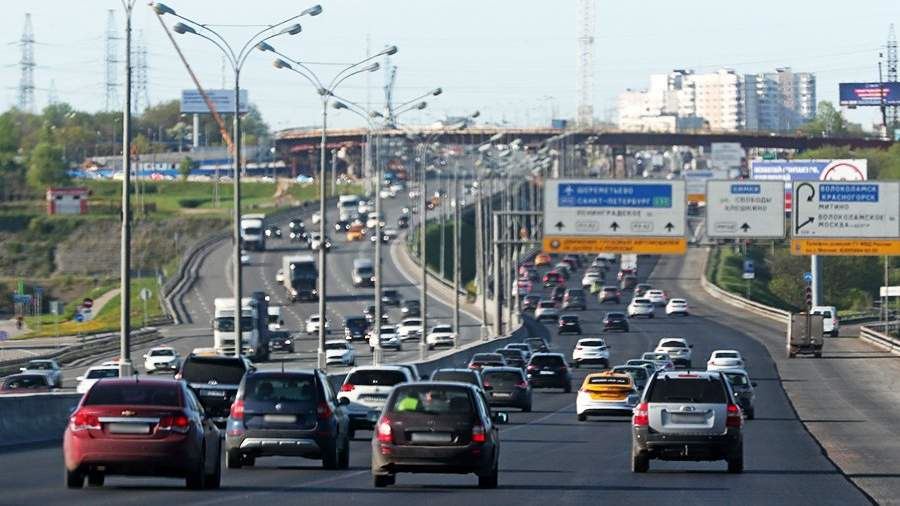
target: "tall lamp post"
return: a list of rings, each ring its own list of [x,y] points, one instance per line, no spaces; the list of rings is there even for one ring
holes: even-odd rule
[[[131,63],[130,59],[131,37],[131,23],[133,8],[136,0],[122,0],[126,15],[125,38],[126,42],[125,61],[125,100],[123,108],[123,145],[122,152],[123,172],[122,195],[122,212],[120,258],[120,350],[119,373],[120,377],[127,377],[132,374],[133,368],[130,356],[130,255],[131,233],[130,190],[131,155]]]
[[[256,45],[260,51],[268,51],[282,57],[273,61],[274,68],[289,70],[299,75],[315,87],[322,101],[322,128],[320,145],[319,192],[319,211],[320,215],[319,230],[321,241],[318,257],[318,282],[319,314],[317,362],[319,368],[326,368],[325,344],[326,336],[325,322],[327,308],[326,304],[327,290],[327,251],[325,244],[327,215],[325,207],[326,191],[326,163],[327,117],[329,103],[339,85],[350,77],[366,72],[375,72],[381,67],[377,62],[362,66],[367,62],[385,55],[393,55],[398,51],[397,47],[392,45],[377,53],[341,69],[326,86],[316,73],[300,60],[294,60],[280,52],[264,41]],[[381,324],[377,321],[376,326]]]
[[[305,15],[316,16],[322,12],[322,8],[319,4],[308,8],[295,15],[272,25],[267,26],[250,37],[236,52],[226,39],[207,25],[198,22],[176,13],[173,9],[161,3],[155,3],[150,5],[158,16],[170,14],[188,23],[177,22],[172,28],[176,33],[196,35],[210,42],[220,50],[230,65],[233,72],[234,80],[233,138],[235,145],[234,155],[233,202],[233,250],[232,261],[233,265],[235,356],[241,356],[243,350],[241,318],[242,279],[240,222],[241,218],[240,199],[241,152],[242,148],[240,86],[240,73],[247,58],[256,44],[262,43],[280,35],[297,35],[303,30],[299,24],[289,25],[275,33],[271,31]]]

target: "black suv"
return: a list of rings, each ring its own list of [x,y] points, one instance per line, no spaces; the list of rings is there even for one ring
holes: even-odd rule
[[[382,291],[381,300],[382,304],[389,306],[400,306],[402,298],[397,290],[389,289]]]
[[[231,469],[254,465],[256,457],[275,456],[289,456],[321,459],[325,469],[348,469],[350,453],[349,420],[344,408],[350,400],[337,398],[325,374],[321,370],[289,371],[248,372],[241,384],[229,415],[225,441],[226,447],[226,466]]]
[[[532,355],[526,368],[527,379],[533,388],[562,388],[565,393],[571,393],[571,383],[572,379],[570,371],[563,355],[558,353],[536,353]]]
[[[729,473],[739,473],[743,471],[743,450],[742,437],[743,415],[741,408],[735,403],[732,389],[726,378],[718,371],[662,371],[652,376],[632,417],[632,471],[638,473],[647,472],[651,459],[690,461],[713,460],[726,460]]]
[[[364,316],[353,316],[345,318],[344,329],[345,339],[348,341],[361,340],[365,340],[369,324],[368,319]]]
[[[185,381],[198,398],[204,410],[207,414],[219,428],[224,428],[232,404],[236,396],[239,386],[246,372],[254,371],[255,367],[244,357],[213,355],[208,356],[191,353],[183,362],[180,370],[175,378]]]
[[[558,331],[560,334],[567,333],[573,333],[582,334],[579,316],[570,314],[560,315],[558,322]]]
[[[603,330],[620,330],[625,332],[629,332],[629,325],[626,314],[619,312],[609,312],[604,316],[603,323]]]
[[[419,317],[421,314],[421,309],[419,300],[405,300],[401,305],[400,309],[402,314],[404,318],[409,317]]]

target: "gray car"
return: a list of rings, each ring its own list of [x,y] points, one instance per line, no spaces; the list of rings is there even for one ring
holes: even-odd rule
[[[735,399],[743,411],[748,419],[755,419],[755,406],[754,408],[756,382],[751,381],[747,372],[742,369],[730,369],[719,371],[724,375],[731,385]]]
[[[728,473],[741,473],[743,469],[742,410],[736,402],[729,382],[724,375],[716,371],[660,371],[651,378],[632,417],[632,472],[646,473],[651,459],[686,461],[726,460]]]
[[[491,407],[514,407],[519,408],[524,412],[530,412],[532,408],[532,389],[522,369],[517,367],[486,367],[481,370],[487,401]]]
[[[51,386],[57,388],[62,388],[62,371],[59,365],[55,359],[36,359],[28,362],[25,366],[20,368],[20,373],[39,374],[46,376]]]

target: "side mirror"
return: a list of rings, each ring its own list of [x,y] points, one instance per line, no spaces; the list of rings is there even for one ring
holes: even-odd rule
[[[753,381],[755,382],[751,382],[751,386],[756,387],[757,387],[757,382]]]
[[[340,397],[338,400],[338,404],[342,406],[345,406],[350,404],[350,399],[347,397]]]
[[[689,348],[693,348],[694,346],[695,345],[691,344],[690,343]]]
[[[499,424],[507,424],[509,420],[509,415],[505,412],[497,412],[492,415],[492,422]]]
[[[148,358],[148,354],[146,354],[142,355],[143,358],[146,359]]]

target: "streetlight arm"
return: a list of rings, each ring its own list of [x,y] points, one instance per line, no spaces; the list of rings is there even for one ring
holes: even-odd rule
[[[329,85],[328,89],[333,90],[346,78],[359,73],[358,71],[352,73],[348,75],[344,76],[344,74],[367,62],[384,55],[388,54],[388,50],[384,50],[365,58],[341,70],[333,79]],[[396,50],[390,53],[393,54]]]
[[[227,58],[232,67],[235,72],[239,71],[239,66],[231,47],[219,36],[218,38],[223,42],[220,42],[198,31],[194,34],[210,42],[219,48]],[[216,34],[211,29],[210,32]]]
[[[310,76],[303,75],[310,81],[317,90],[323,90],[324,86],[318,77],[316,73],[301,61],[292,58],[272,47],[268,46],[265,50],[270,51],[293,64],[297,65],[306,71]]]
[[[286,24],[307,14],[315,16],[321,13],[322,8],[318,4],[313,7],[306,9],[299,14],[292,16],[274,24],[270,25],[251,36],[242,47],[239,53],[242,65],[244,61],[251,52],[253,47],[260,42],[264,42],[285,32],[278,32],[267,37],[257,40],[261,36],[267,31],[271,30]]]
[[[360,74],[364,72],[368,72],[373,71],[378,69],[378,67],[370,68],[372,67],[365,67],[356,70],[347,74],[343,76],[339,79],[335,78],[332,82],[328,89],[328,93],[331,94],[342,82],[351,77]],[[353,66],[354,67],[370,59],[369,57],[368,59],[362,61]]]
[[[288,69],[302,76],[303,77],[318,90],[321,89],[319,82],[318,84],[318,79],[314,79],[305,73],[292,67]]]

